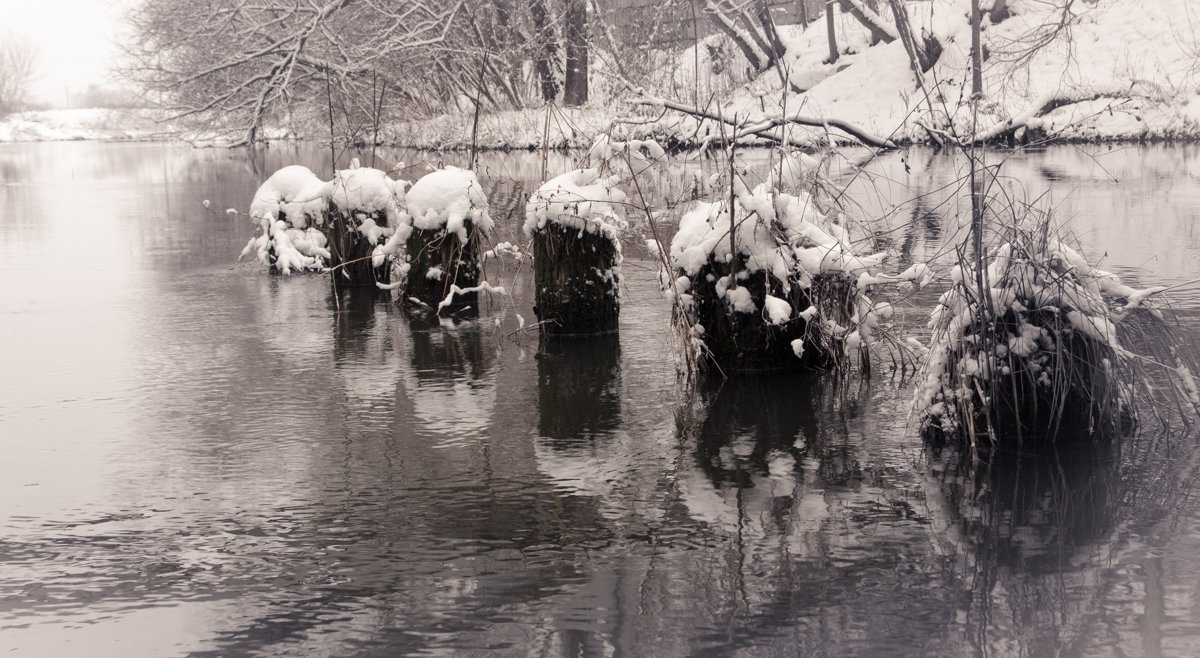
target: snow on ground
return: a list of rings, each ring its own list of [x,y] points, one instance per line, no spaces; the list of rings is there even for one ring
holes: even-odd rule
[[[157,138],[164,128],[156,122],[151,110],[122,110],[91,108],[21,112],[0,119],[0,142],[20,142],[86,140],[143,140]]]
[[[700,57],[690,47],[664,65],[663,83],[650,93],[690,104],[702,104],[712,91],[723,95],[726,116],[750,117],[787,111],[848,121],[880,136],[926,141],[929,135],[917,122],[944,127],[949,116],[960,133],[1023,117],[1052,101],[1067,101],[1029,124],[1061,139],[1143,139],[1200,138],[1200,4],[1194,0],[1082,0],[1070,4],[1071,21],[1061,30],[1062,10],[1043,0],[1009,0],[1013,16],[983,30],[985,101],[977,118],[969,110],[969,0],[933,0],[908,4],[914,33],[934,35],[945,49],[934,68],[922,75],[927,99],[910,68],[907,53],[899,41],[869,47],[867,33],[851,18],[838,14],[839,61],[829,64],[824,21],[779,29],[789,50],[780,65],[795,92],[783,98],[780,71],[772,69],[746,85],[713,74],[707,47],[721,37],[709,37],[700,44]],[[654,121],[659,112],[634,108],[606,91],[604,76],[597,72],[593,104],[583,108],[546,108],[482,113],[475,127],[472,112],[460,111],[428,119],[399,122],[382,130],[383,140],[397,145],[432,148],[463,148],[474,142],[481,148],[586,147],[606,131],[623,140],[689,135],[697,124],[671,111]],[[0,141],[31,141],[65,139],[135,139],[152,137],[155,126],[144,112],[113,113],[102,109],[21,113],[0,121]],[[263,134],[291,137],[318,136],[318,129],[268,126]],[[734,49],[733,60],[721,64],[727,72],[745,69]],[[790,128],[796,136],[820,136],[824,129]],[[1031,53],[1027,45],[1045,41],[1045,46]],[[623,123],[622,117],[642,119],[641,123]]]

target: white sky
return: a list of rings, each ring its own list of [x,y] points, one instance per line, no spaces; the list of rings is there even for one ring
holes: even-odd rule
[[[33,90],[34,99],[57,105],[65,105],[68,94],[83,92],[90,83],[106,83],[120,52],[117,44],[124,29],[122,19],[130,0],[0,0],[0,39],[7,38],[9,34],[25,35],[37,48],[38,73]]]

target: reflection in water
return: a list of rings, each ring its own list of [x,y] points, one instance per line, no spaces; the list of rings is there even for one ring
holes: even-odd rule
[[[619,426],[621,405],[619,372],[620,344],[617,334],[586,339],[546,339],[538,358],[538,393],[539,431],[553,446],[566,448],[589,443]]]
[[[235,259],[252,230],[243,220],[203,208],[244,207],[259,182],[244,152],[149,145],[0,145],[0,332],[6,341],[0,362],[0,650],[19,655],[190,655],[529,655],[1186,656],[1200,637],[1200,522],[1195,431],[1158,439],[1152,413],[1129,439],[1036,458],[996,456],[982,468],[949,449],[928,452],[906,420],[912,389],[906,382],[823,375],[737,379],[702,390],[694,403],[677,401],[667,304],[659,293],[654,263],[627,251],[621,338],[545,346],[540,358],[512,332],[532,311],[529,270],[489,265],[512,295],[481,309],[477,320],[445,325],[408,318],[386,294],[334,296],[324,278],[272,277]],[[1031,188],[1056,184],[1088,244],[1142,284],[1196,279],[1197,148],[1150,147],[1101,154],[1109,178],[1068,149],[1015,154],[1012,167]],[[882,156],[859,179],[889,196],[879,236],[904,264],[944,253],[961,225],[944,191],[961,175],[961,160],[919,149]],[[502,237],[519,236],[524,193],[541,183],[540,155],[479,154]],[[298,144],[261,150],[261,173],[299,162],[328,172],[327,150]],[[467,155],[381,152],[386,164],[403,160],[410,180],[440,159],[459,165]],[[1196,294],[1179,288],[1184,343],[1196,343]],[[707,177],[690,163],[661,183],[675,193]],[[913,297],[912,316],[924,317],[938,295],[935,285]],[[547,169],[558,174],[574,158],[555,154]]]
[[[600,496],[608,494],[629,468],[632,455],[626,441],[615,435],[621,426],[622,389],[620,375],[620,343],[617,334],[583,339],[544,338],[537,360],[538,439],[535,448],[538,469],[552,479],[557,487],[581,495]]]
[[[968,586],[965,625],[979,653],[1008,637],[1020,647],[1020,655],[1041,656],[1075,652],[1072,648],[1085,639],[1083,625],[1097,610],[1094,598],[1079,593],[1088,583],[1097,553],[1116,525],[1120,480],[1119,439],[1097,437],[1089,441],[1058,441],[1037,452],[997,451],[981,459],[958,447],[931,448],[931,461],[961,544],[955,548],[971,560],[961,564],[959,578]]]
[[[489,426],[498,394],[496,364],[493,343],[484,336],[481,322],[454,323],[408,318],[410,329],[401,339],[409,350],[411,367],[402,376],[401,380],[418,423],[415,430],[429,437],[432,445],[439,447],[468,445],[478,439],[478,434]]]

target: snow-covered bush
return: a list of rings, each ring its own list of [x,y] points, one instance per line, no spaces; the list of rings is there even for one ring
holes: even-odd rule
[[[553,334],[589,334],[616,331],[619,317],[622,250],[618,234],[628,226],[617,210],[627,197],[617,186],[620,176],[604,176],[598,168],[573,170],[547,181],[527,201],[524,232],[533,242],[535,282],[535,311],[546,332]]]
[[[936,436],[950,435],[1018,439],[1053,437],[1068,431],[1086,433],[1115,428],[1132,413],[1133,359],[1118,339],[1118,322],[1160,287],[1138,291],[1122,284],[1117,276],[1090,266],[1078,252],[1046,232],[1044,223],[1041,227],[1012,227],[981,273],[963,261],[951,271],[952,287],[943,294],[931,317],[932,343],[915,401],[924,430]]]
[[[471,305],[476,301],[478,290],[497,290],[483,281],[481,268],[482,246],[494,226],[489,213],[487,196],[474,172],[452,166],[429,173],[417,181],[407,193],[408,213],[412,219],[412,233],[406,237],[407,278],[404,287],[405,299],[429,308],[460,307]],[[388,244],[384,251],[394,250],[398,245]]]
[[[865,294],[867,286],[878,282],[923,278],[925,271],[915,267],[900,277],[882,277],[869,272],[883,261],[885,254],[858,255],[851,246],[849,232],[831,218],[841,216],[837,211],[823,212],[814,197],[805,190],[779,191],[799,177],[801,168],[788,166],[788,176],[748,189],[739,176],[733,179],[734,212],[731,219],[728,200],[697,204],[682,217],[668,254],[675,281],[666,281],[666,287],[679,296],[676,311],[684,313],[693,338],[704,354],[722,370],[777,370],[830,365],[840,362],[848,349],[866,347],[875,341],[879,324],[891,316],[891,305],[873,303]]]

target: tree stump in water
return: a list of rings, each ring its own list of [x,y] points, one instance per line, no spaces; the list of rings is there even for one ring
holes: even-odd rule
[[[403,291],[404,299],[441,313],[445,310],[456,311],[478,304],[478,288],[488,286],[482,277],[481,249],[493,225],[488,210],[488,201],[474,172],[452,167],[430,173],[418,180],[407,194],[408,209],[412,222],[412,232],[406,240],[407,261],[409,268]]]
[[[616,208],[626,197],[615,185],[618,177],[601,178],[596,168],[568,172],[545,183],[530,199],[526,207],[527,219],[523,229],[532,240],[534,253],[535,311],[544,334],[561,336],[606,334],[618,331],[622,252],[618,234],[625,224],[616,212]]]
[[[325,268],[330,257],[325,236],[315,226],[322,225],[327,193],[326,184],[304,166],[292,165],[276,171],[257,190],[250,206],[250,216],[259,226],[261,233],[250,240],[241,255],[254,254],[260,262],[268,264],[272,274],[289,274],[294,271],[320,271]]]
[[[619,247],[612,241],[596,233],[590,233],[551,223],[533,233],[535,289],[535,313],[547,335],[580,335],[613,333],[618,330],[620,305],[619,294]]]
[[[811,325],[815,317],[799,312],[814,307],[828,307],[837,314],[833,317],[844,317],[839,304],[821,301],[854,294],[854,282],[837,277],[823,277],[806,288],[794,280],[788,285],[762,270],[739,278],[738,289],[730,290],[729,263],[717,262],[710,257],[691,286],[692,305],[695,323],[703,327],[700,337],[712,362],[723,372],[762,372],[831,367],[840,356],[840,345],[828,340],[823,332]],[[782,321],[772,321],[767,305],[767,297],[785,301],[792,311]],[[739,272],[745,272],[745,258],[739,254]],[[745,300],[739,303],[731,303],[730,298]]]
[[[729,203],[700,204],[682,218],[669,255],[676,279],[672,289],[680,295],[675,318],[685,320],[694,337],[703,343],[704,358],[722,371],[778,371],[832,366],[843,360],[851,343],[862,345],[871,339],[875,310],[860,292],[856,279],[872,264],[883,259],[882,253],[862,258],[853,253],[843,232],[818,214],[807,194],[790,195],[757,188],[753,193],[744,189],[735,206],[736,232],[731,240]]]
[[[403,183],[391,180],[383,171],[371,168],[362,168],[352,165],[351,169],[337,171],[334,178],[327,186],[328,196],[322,229],[327,239],[334,287],[373,287],[390,282],[390,269],[384,257],[377,257],[377,248],[398,231],[404,236],[407,226],[401,207],[404,201]]]
[[[458,233],[448,232],[445,228],[435,229],[414,229],[406,242],[406,249],[410,266],[404,292],[405,297],[436,310],[447,309],[451,311],[459,310],[477,303],[478,294],[476,290],[466,290],[479,286],[481,279],[481,250],[483,239],[482,232],[476,229],[470,220],[465,220],[463,226],[468,237],[464,245]],[[455,287],[466,292],[456,292],[445,306],[442,306]]]
[[[363,219],[369,219],[377,225],[387,226],[387,218],[383,211],[364,212],[360,210],[343,210],[331,202],[326,211],[324,229],[330,255],[329,266],[332,270],[331,278],[334,288],[357,288],[366,287],[375,288],[377,283],[386,284],[390,283],[390,268],[388,264],[373,265],[372,255],[378,244],[376,240],[365,235],[358,229]]]

